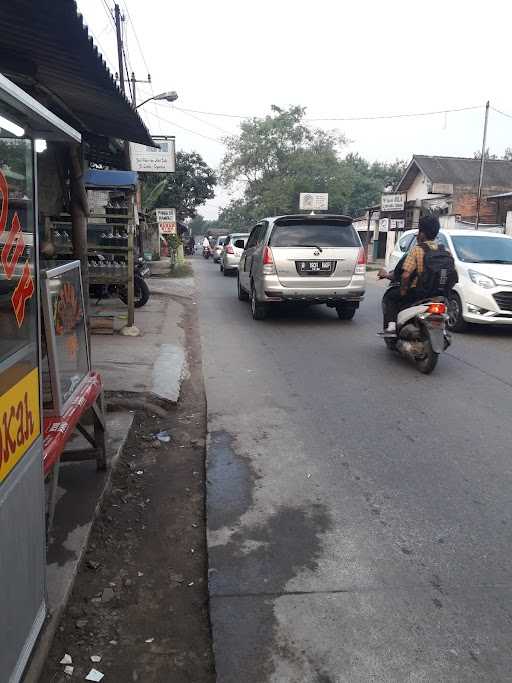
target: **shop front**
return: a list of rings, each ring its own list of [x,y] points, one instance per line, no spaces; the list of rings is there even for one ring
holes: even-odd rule
[[[45,501],[43,479],[43,452],[41,398],[41,330],[39,296],[36,153],[37,140],[48,139],[79,143],[80,135],[7,79],[0,74],[0,606],[0,683],[15,683],[19,681],[46,615],[45,592]]]

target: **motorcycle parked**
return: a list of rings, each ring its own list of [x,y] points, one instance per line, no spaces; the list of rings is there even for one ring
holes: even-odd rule
[[[150,270],[143,258],[139,257],[134,264],[134,306],[137,308],[144,306],[149,299],[150,295],[149,287],[144,278],[150,274]],[[114,284],[91,284],[89,287],[89,297],[98,301],[102,299],[119,297],[123,303],[128,304],[128,293],[126,285],[116,283]]]
[[[414,363],[418,370],[424,374],[430,374],[436,367],[440,354],[451,345],[451,335],[447,328],[447,308],[444,297],[435,297],[429,301],[419,302],[401,311],[398,315],[395,335],[386,332],[380,333],[389,349],[397,352],[401,355]]]

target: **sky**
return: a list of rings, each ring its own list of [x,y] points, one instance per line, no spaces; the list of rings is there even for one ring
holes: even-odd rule
[[[501,0],[431,0],[427,4],[408,1],[338,0],[262,0],[258,3],[229,0],[197,0],[193,2],[168,2],[164,0],[118,0],[125,17],[124,27],[128,62],[140,80],[151,74],[152,85],[137,84],[138,101],[164,91],[175,90],[180,98],[174,104],[150,102],[138,109],[152,134],[176,135],[177,149],[199,152],[208,164],[217,169],[223,155],[222,137],[238,132],[239,117],[265,116],[272,106],[305,105],[308,119],[357,117],[432,112],[473,107],[477,109],[418,117],[356,121],[311,121],[312,126],[340,130],[350,141],[344,152],[357,152],[370,160],[408,159],[414,154],[469,156],[481,148],[485,102],[509,116],[490,110],[487,145],[493,153],[502,154],[506,147],[512,147],[512,93],[509,86],[512,61],[509,48],[512,5]],[[109,10],[114,9],[112,0],[78,0],[78,7],[112,73],[118,72],[115,33]],[[198,211],[212,220],[231,197],[225,188],[218,188],[217,196]],[[185,112],[180,108],[229,116]]]

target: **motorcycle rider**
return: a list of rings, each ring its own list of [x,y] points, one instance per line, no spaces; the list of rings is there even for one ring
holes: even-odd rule
[[[400,311],[425,298],[429,293],[422,290],[418,286],[419,279],[424,269],[424,262],[425,250],[438,250],[439,246],[435,241],[440,229],[439,219],[434,215],[426,215],[419,218],[417,245],[402,258],[393,271],[387,272],[382,268],[378,274],[379,279],[389,279],[396,286],[390,286],[386,291],[382,300],[382,306],[384,318],[384,332],[391,335],[396,334],[396,320]]]
[[[211,253],[211,249],[210,240],[209,242],[208,236],[205,236],[203,240],[202,245],[203,250],[206,249],[210,251]]]

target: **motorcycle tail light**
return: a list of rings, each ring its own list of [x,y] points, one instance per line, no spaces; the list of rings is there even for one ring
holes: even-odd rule
[[[429,314],[438,315],[442,315],[446,314],[447,306],[443,303],[431,303],[428,308],[428,312]]]

